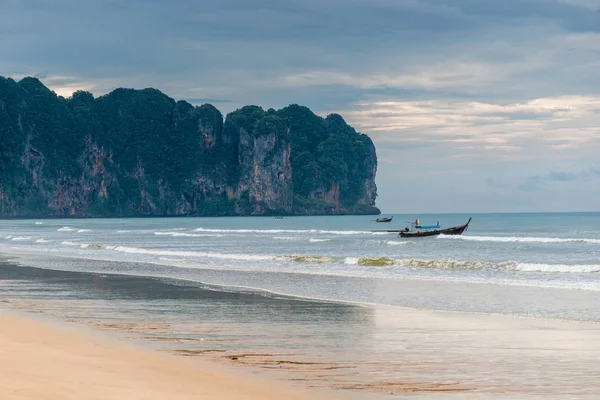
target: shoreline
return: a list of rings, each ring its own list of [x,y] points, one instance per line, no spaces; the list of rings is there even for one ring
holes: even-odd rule
[[[0,365],[0,374],[3,378],[0,384],[0,398],[8,400],[18,399],[45,400],[63,399],[142,400],[161,400],[166,398],[180,400],[204,398],[217,399],[245,399],[249,400],[289,398],[293,400],[342,398],[273,380],[229,371],[215,362],[189,363],[175,357],[135,346],[113,338],[104,337],[75,328],[19,313],[9,312],[0,307],[0,352],[3,361]]]
[[[21,304],[0,297],[0,369],[0,398],[8,400],[122,400],[196,399],[263,400],[287,398],[291,400],[425,398],[440,399],[561,399],[565,397],[594,400],[600,395],[600,387],[595,379],[597,367],[592,365],[600,354],[598,324],[570,321],[534,320],[506,316],[406,309],[401,318],[409,320],[414,332],[394,329],[395,334],[414,344],[405,347],[403,358],[394,370],[381,370],[379,380],[356,378],[336,383],[336,379],[303,369],[323,362],[318,356],[296,359],[279,371],[259,372],[274,354],[245,353],[242,349],[229,355],[192,350],[166,351],[147,342],[133,330],[125,331],[116,324],[98,325],[85,323],[48,312],[39,306],[53,299]],[[361,368],[362,364],[383,364],[390,361],[375,356],[371,359],[355,359],[353,368]],[[382,320],[398,318],[398,310],[380,309]],[[348,363],[329,360],[327,369],[348,368]],[[415,345],[424,347],[426,352],[409,350]],[[506,381],[503,371],[516,374]],[[477,371],[485,378],[470,375]],[[464,369],[471,363],[476,370]]]
[[[571,396],[580,399],[597,399],[600,394],[600,385],[593,379],[600,370],[595,360],[600,358],[600,327],[598,323],[459,311],[431,310],[407,307],[341,304],[289,297],[269,297],[254,293],[217,291],[201,286],[184,284],[176,278],[160,279],[131,275],[53,270],[19,266],[6,262],[0,282],[0,316],[5,309],[23,313],[25,320],[39,319],[73,328],[73,332],[89,333],[130,343],[158,356],[168,352],[168,357],[202,370],[220,368],[236,370],[243,375],[262,374],[285,387],[286,383],[364,399],[378,399],[393,396],[438,398],[514,399],[533,398],[556,399]],[[19,358],[30,359],[27,353],[23,353]]]

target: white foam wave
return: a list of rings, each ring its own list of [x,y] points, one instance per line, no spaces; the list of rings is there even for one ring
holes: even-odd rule
[[[514,266],[516,270],[527,272],[550,272],[573,273],[587,273],[600,272],[600,265],[596,264],[584,265],[576,265],[554,264],[547,264],[525,263],[518,263]]]
[[[24,241],[29,240],[32,238],[28,236],[14,236],[16,237],[11,237],[11,240],[14,241]]]
[[[272,238],[275,240],[281,240],[290,241],[294,241],[300,239],[297,237],[292,237],[286,236],[288,237],[281,237],[277,236]]]
[[[272,260],[276,258],[275,256],[265,255],[244,254],[226,253],[198,252],[200,251],[187,251],[165,250],[140,248],[124,246],[115,246],[112,250],[123,253],[138,254],[156,256],[167,256],[201,258],[210,258],[234,260],[261,261]]]
[[[9,235],[4,238],[7,240],[8,240],[14,237],[14,235]]]
[[[51,240],[49,240],[41,238],[37,240],[36,239],[36,243],[49,243],[53,241]]]
[[[67,232],[76,231],[76,229],[75,228],[67,227],[63,227],[56,230],[59,232]]]
[[[412,243],[414,242],[406,241],[386,241],[385,244],[392,246],[396,246],[407,245]]]
[[[145,234],[153,234],[158,231],[155,230],[157,229],[131,229],[127,230],[118,230],[115,232],[120,233],[126,233]],[[172,229],[163,230],[158,232],[164,232],[168,233],[172,232],[183,231],[187,229],[188,228],[170,228]]]
[[[61,244],[63,245],[76,247],[85,248],[89,247],[89,244],[85,243],[69,241],[63,241]]]
[[[367,231],[342,231],[322,230],[318,230],[317,233],[325,234],[342,235],[371,235],[374,233]]]
[[[513,237],[491,236],[463,236],[441,235],[437,237],[441,239],[473,241],[486,242],[486,241],[493,242],[538,243],[583,243],[600,244],[600,239],[578,238],[561,238],[539,237]]]
[[[156,232],[152,232],[156,235],[162,236],[183,237],[221,237],[224,235],[216,234],[197,234],[181,232],[180,232],[158,231]]]
[[[561,264],[525,263],[510,261],[503,262],[469,261],[445,260],[444,259],[434,260],[404,259],[371,258],[345,257],[344,263],[350,265],[375,266],[390,266],[412,268],[418,269],[427,268],[450,270],[454,269],[459,270],[481,270],[539,272],[582,273],[591,273],[600,272],[600,264],[575,264],[571,265]]]
[[[91,230],[89,229],[80,229],[76,231],[78,232],[76,233],[80,233],[91,232]]]
[[[36,222],[35,221],[35,225],[43,225],[43,222],[38,222],[40,221]]]
[[[105,249],[108,247],[100,244],[88,243],[80,242],[68,241],[64,241],[60,244],[75,247],[79,247],[83,249]]]
[[[194,231],[203,232],[230,233],[246,233],[269,234],[279,234],[283,233],[296,234],[315,234],[313,233],[321,234],[344,235],[371,235],[372,232],[367,231],[323,230],[313,229],[305,230],[283,229],[222,229],[202,228],[198,228]]]
[[[314,238],[310,238],[309,241],[310,243],[314,243],[329,242],[333,240],[334,239],[326,239]]]

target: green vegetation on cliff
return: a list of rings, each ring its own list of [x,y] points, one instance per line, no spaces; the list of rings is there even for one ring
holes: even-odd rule
[[[193,106],[185,101],[176,101],[155,89],[134,90],[121,88],[96,98],[89,92],[79,91],[67,99],[56,95],[35,78],[26,78],[19,81],[0,77],[0,216],[124,216],[147,215],[234,215],[379,213],[374,204],[376,196],[375,177],[377,162],[374,146],[369,137],[359,133],[345,123],[341,116],[333,114],[324,119],[316,115],[306,107],[291,105],[280,110],[264,110],[257,106],[247,106],[228,114],[226,118],[212,105]]]

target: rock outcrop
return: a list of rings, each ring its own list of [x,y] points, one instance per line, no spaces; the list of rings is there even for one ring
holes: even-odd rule
[[[0,217],[50,217],[232,215],[377,214],[375,177],[377,166],[375,149],[370,138],[347,125],[341,116],[333,114],[324,119],[304,107],[293,104],[278,111],[249,105],[229,114],[225,117],[212,105],[193,106],[185,101],[177,102],[155,89],[134,90],[121,88],[96,99],[90,92],[76,92],[68,99],[58,96],[35,78],[25,78],[19,82],[0,77]]]

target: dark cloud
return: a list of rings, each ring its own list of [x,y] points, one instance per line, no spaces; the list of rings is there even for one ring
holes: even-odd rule
[[[558,23],[563,27],[570,30],[579,32],[584,31],[600,31],[600,14],[583,5],[556,0],[506,0],[502,1],[492,0],[426,0],[430,4],[439,6],[443,4],[458,10],[465,15],[483,18],[489,22],[494,21],[504,23],[541,20]]]
[[[571,172],[553,171],[543,176],[537,175],[528,177],[524,183],[518,186],[519,189],[526,191],[535,190],[539,189],[548,183],[557,182],[561,183],[566,182],[571,182],[581,180],[588,180],[591,178],[596,178],[600,177],[600,170],[593,168],[580,171],[575,173]]]
[[[450,161],[455,169],[480,173],[478,181],[487,191],[500,181],[484,181],[496,171],[509,169],[498,159],[514,161],[523,154],[532,155],[548,144],[566,148],[581,146],[579,151],[594,153],[593,131],[599,125],[589,115],[598,112],[588,105],[584,117],[563,118],[566,112],[552,102],[524,107],[531,100],[569,95],[600,97],[598,66],[600,55],[600,14],[593,0],[219,0],[86,0],[0,0],[0,75],[14,76],[35,75],[59,94],[67,95],[80,88],[101,95],[117,87],[156,87],[175,99],[187,99],[194,104],[215,103],[224,114],[248,103],[277,109],[291,103],[303,104],[323,115],[336,110],[345,116],[363,105],[377,101],[419,101],[409,110],[391,111],[382,106],[378,115],[346,119],[373,138],[384,163],[378,173],[400,186],[402,176],[397,169],[419,165],[410,176],[423,181],[423,196],[437,199],[437,193],[423,176],[444,170]],[[524,181],[523,187],[546,188],[549,182],[583,181],[599,175],[592,170],[582,173],[534,176],[543,167],[533,164],[511,171],[505,182]],[[378,202],[396,204],[394,193],[383,190]],[[470,109],[470,102],[487,105],[484,111]],[[478,193],[470,177],[460,183]],[[571,139],[570,125],[574,125],[581,142]],[[407,199],[419,205],[420,198]],[[530,132],[541,132],[534,139]],[[501,104],[513,105],[502,110]],[[551,129],[553,137],[545,139]]]

